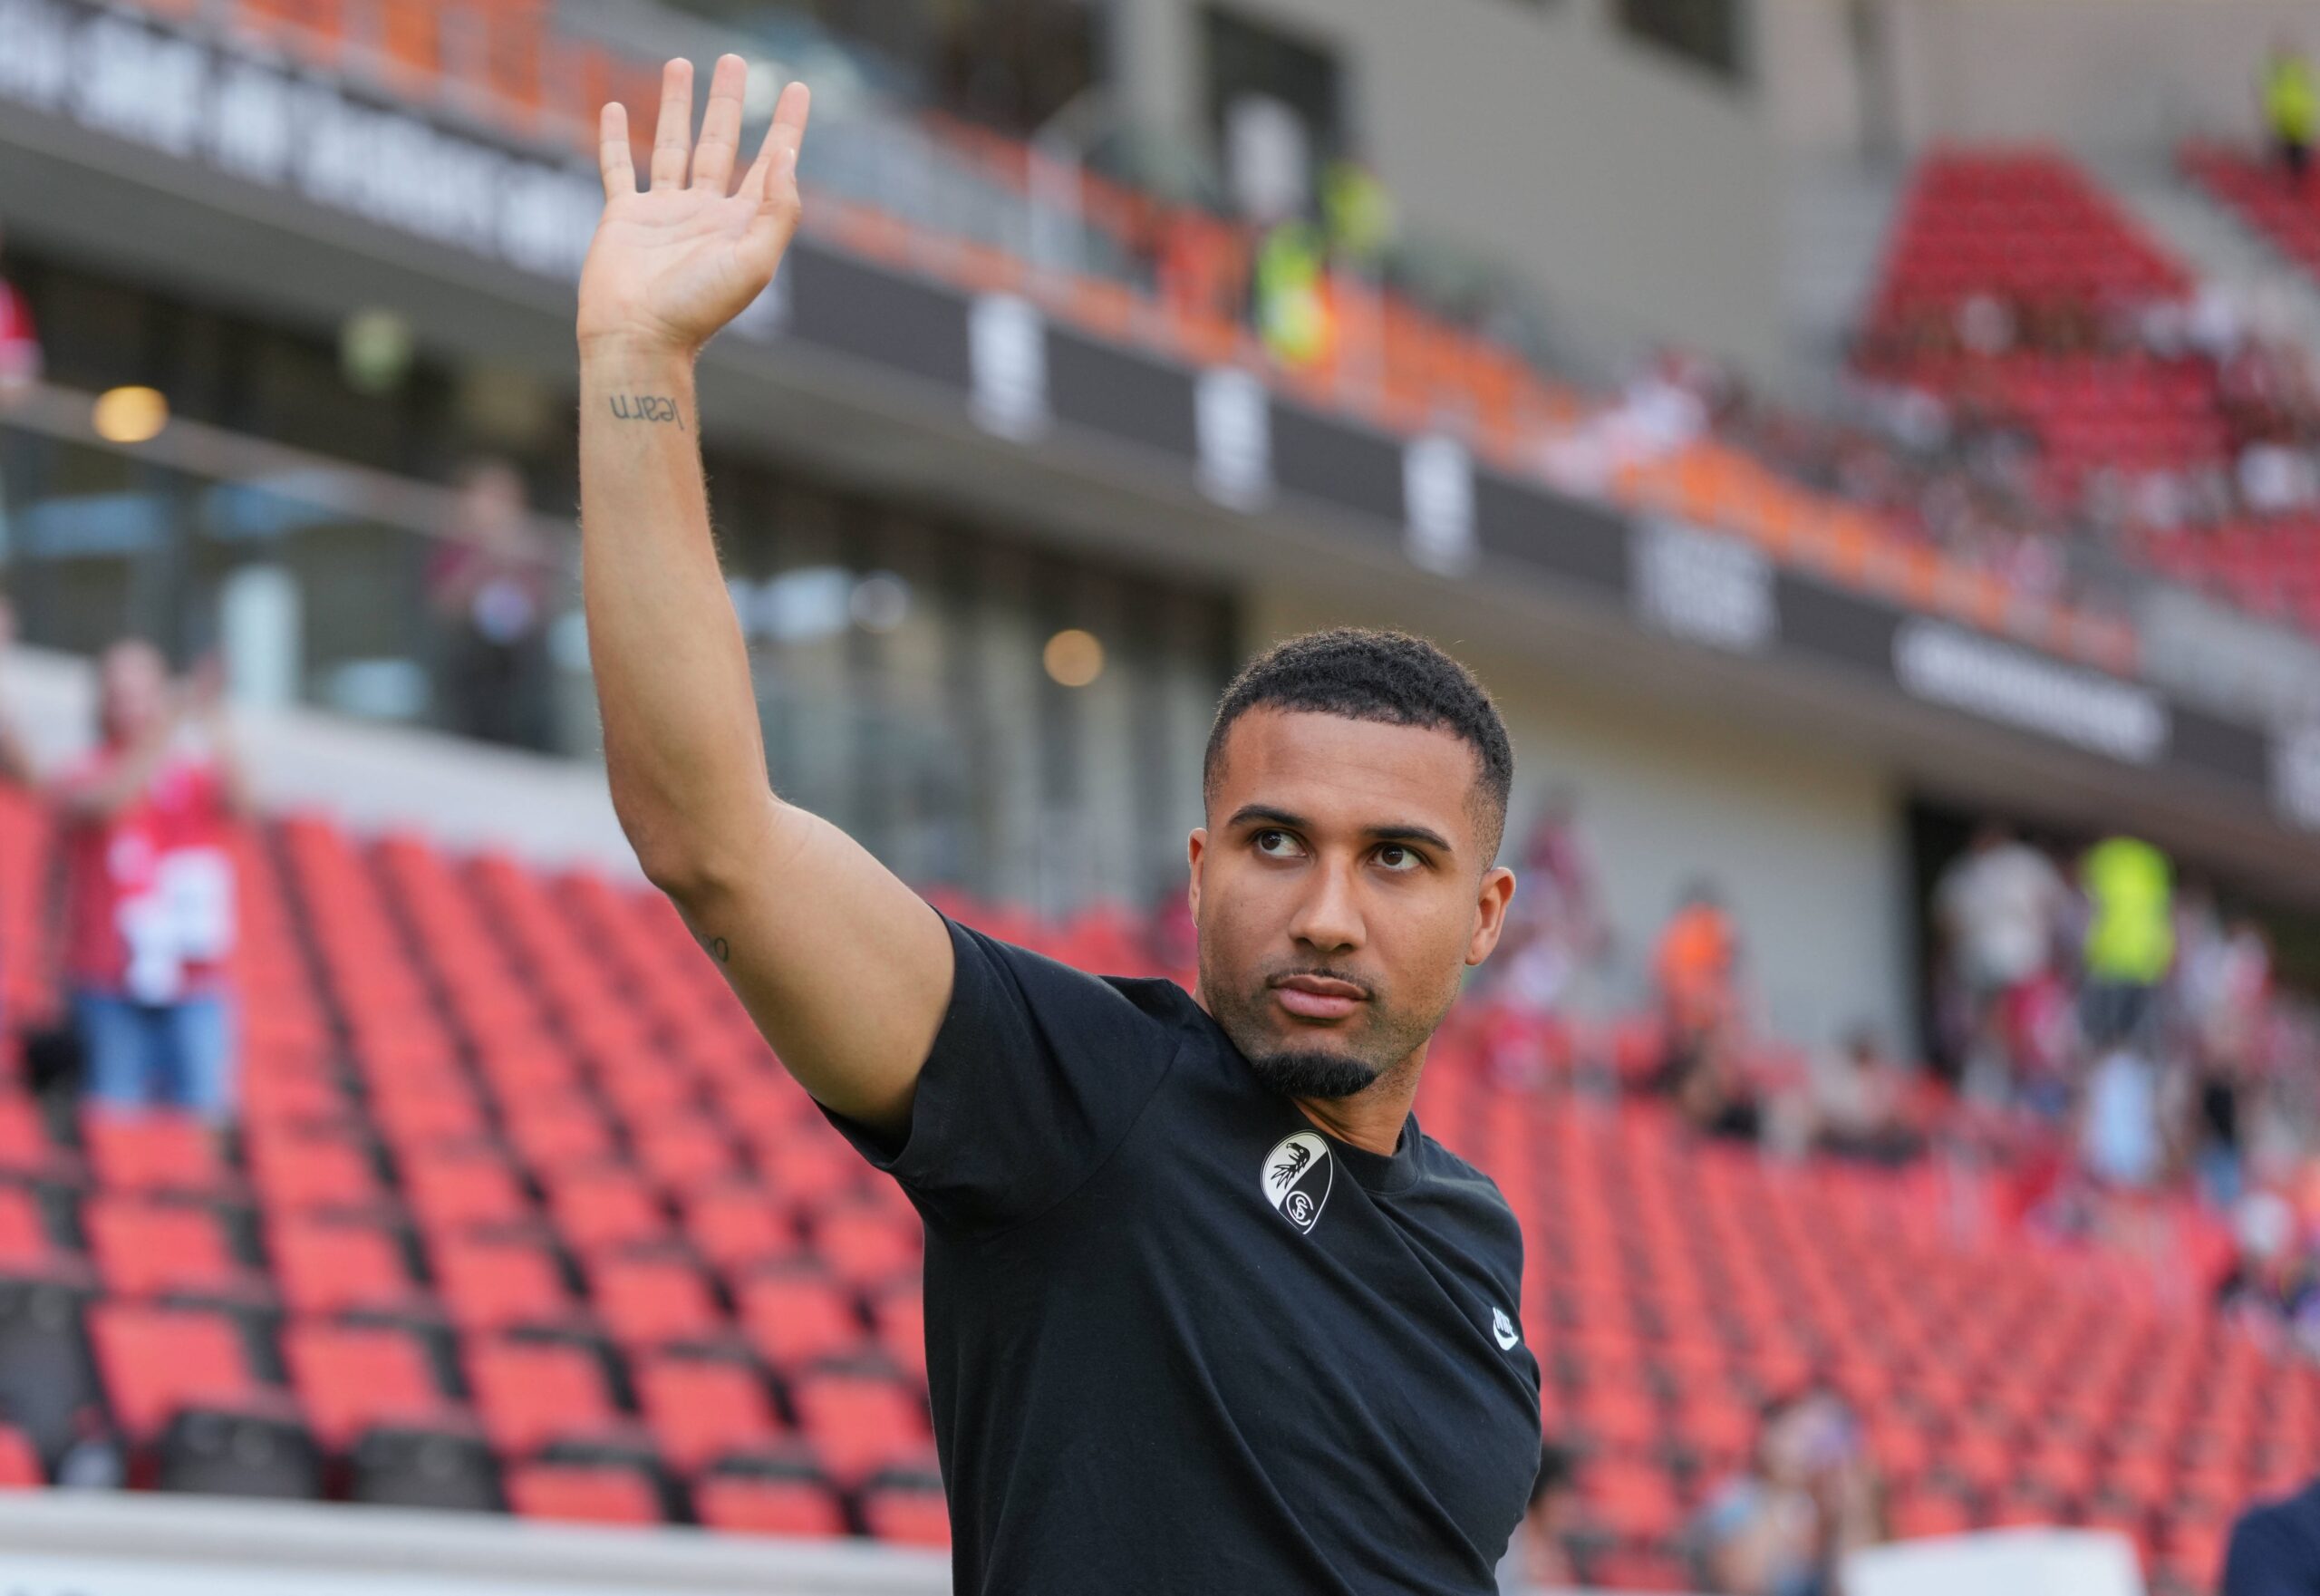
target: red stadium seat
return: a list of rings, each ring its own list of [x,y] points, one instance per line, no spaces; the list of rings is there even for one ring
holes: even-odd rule
[[[284,1331],[283,1348],[291,1379],[314,1434],[325,1446],[344,1451],[373,1427],[384,1426],[429,1430],[459,1430],[469,1427],[465,1416],[443,1396],[424,1345],[410,1332],[387,1327],[299,1323]]]
[[[787,1373],[824,1359],[846,1356],[861,1350],[867,1338],[850,1300],[828,1278],[810,1270],[756,1274],[739,1282],[737,1294],[744,1332],[753,1349],[779,1372]]]
[[[578,1310],[553,1253],[523,1240],[451,1235],[436,1240],[429,1250],[438,1291],[451,1322],[464,1331],[493,1330],[528,1326],[554,1326],[569,1322]]]
[[[50,1278],[76,1262],[55,1245],[36,1192],[18,1186],[0,1185],[0,1278]]]
[[[577,1092],[550,1097],[526,1096],[508,1103],[506,1119],[509,1142],[520,1162],[538,1176],[560,1170],[602,1164],[614,1155],[612,1132],[601,1111]]]
[[[914,1477],[875,1480],[864,1489],[861,1499],[862,1517],[871,1535],[892,1543],[948,1549],[952,1543],[951,1522],[946,1500],[939,1478]]]
[[[110,1290],[128,1297],[183,1293],[232,1300],[263,1301],[267,1283],[237,1258],[217,1214],[208,1208],[158,1202],[138,1197],[97,1195],[86,1204],[83,1217],[99,1277]]]
[[[837,1497],[826,1485],[810,1478],[713,1475],[701,1479],[693,1489],[695,1515],[705,1527],[735,1533],[793,1536],[834,1536],[846,1533],[844,1512]]]
[[[62,1173],[68,1164],[64,1155],[50,1137],[40,1105],[35,1099],[9,1089],[0,1089],[0,1173],[26,1176],[52,1176]]]
[[[486,1339],[469,1341],[463,1358],[477,1413],[488,1439],[503,1456],[521,1458],[556,1441],[596,1442],[623,1429],[601,1363],[594,1353],[569,1344],[533,1343]]]
[[[106,1301],[90,1310],[90,1340],[101,1381],[117,1425],[134,1440],[150,1439],[178,1412],[189,1407],[281,1415],[290,1409],[285,1392],[262,1386],[252,1374],[242,1329],[227,1314],[208,1310],[153,1307]]]
[[[922,1232],[914,1217],[904,1222],[866,1204],[849,1204],[820,1211],[813,1224],[814,1240],[825,1263],[845,1283],[865,1290],[899,1279],[916,1278],[921,1267]]]
[[[730,1140],[714,1122],[702,1116],[691,1115],[662,1120],[637,1132],[633,1138],[640,1167],[662,1191],[681,1195],[711,1187],[732,1177],[739,1166]]]
[[[733,1360],[659,1355],[637,1359],[632,1369],[641,1408],[662,1456],[677,1473],[691,1475],[728,1457],[770,1453],[785,1438],[785,1430],[775,1415],[762,1382],[749,1366]]]
[[[400,1155],[401,1176],[406,1202],[422,1231],[435,1233],[518,1224],[533,1217],[533,1209],[513,1171],[497,1153],[482,1146],[454,1148],[409,1147]]]
[[[802,1432],[836,1481],[859,1481],[888,1466],[911,1466],[923,1461],[932,1445],[924,1399],[883,1374],[820,1369],[802,1375],[790,1383],[790,1398]]]
[[[283,1305],[294,1314],[324,1316],[361,1310],[411,1313],[426,1311],[429,1306],[408,1272],[401,1240],[395,1233],[367,1224],[310,1214],[285,1214],[270,1221],[266,1238]]]
[[[668,1223],[654,1195],[633,1174],[614,1167],[556,1174],[544,1179],[548,1206],[558,1233],[568,1246],[582,1253],[652,1245],[671,1239]]]
[[[333,1133],[271,1128],[253,1131],[246,1139],[253,1182],[260,1204],[270,1211],[371,1211],[380,1207],[384,1198],[367,1141]]]
[[[38,1453],[30,1438],[20,1429],[0,1423],[0,1488],[24,1488],[40,1486],[45,1483],[45,1475]]]
[[[730,1328],[698,1270],[683,1258],[613,1258],[595,1259],[587,1267],[591,1304],[616,1343],[626,1349],[710,1340],[726,1333]]]
[[[168,1111],[123,1111],[92,1104],[82,1112],[82,1133],[93,1176],[103,1187],[126,1193],[217,1195],[230,1188],[233,1180],[218,1151],[217,1129],[198,1116]]]
[[[530,1463],[508,1469],[503,1478],[511,1509],[519,1515],[533,1518],[642,1525],[660,1523],[663,1516],[657,1490],[649,1477],[639,1469],[616,1465]]]
[[[683,1224],[686,1236],[702,1258],[726,1273],[737,1275],[761,1265],[796,1262],[803,1255],[803,1243],[769,1194],[753,1185],[726,1184],[691,1193],[683,1202]]]

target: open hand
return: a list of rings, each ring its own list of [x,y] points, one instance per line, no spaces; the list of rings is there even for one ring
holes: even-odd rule
[[[751,303],[769,282],[797,227],[800,208],[795,169],[810,106],[807,87],[793,81],[782,92],[759,151],[735,189],[730,186],[741,121],[747,66],[740,56],[727,53],[715,63],[699,145],[691,144],[691,67],[686,60],[671,60],[664,68],[648,190],[637,190],[624,106],[605,104],[600,116],[600,155],[606,204],[582,271],[576,333],[581,344],[635,342],[691,353]]]

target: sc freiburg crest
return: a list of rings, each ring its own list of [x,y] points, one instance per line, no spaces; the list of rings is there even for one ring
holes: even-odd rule
[[[1330,1191],[1333,1175],[1332,1159],[1325,1140],[1314,1131],[1302,1131],[1282,1139],[1266,1157],[1261,1174],[1262,1189],[1271,1204],[1301,1233],[1309,1233],[1318,1220]]]

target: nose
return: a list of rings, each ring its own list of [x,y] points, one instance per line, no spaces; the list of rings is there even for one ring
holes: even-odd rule
[[[1351,869],[1346,866],[1326,863],[1307,875],[1307,885],[1288,928],[1292,937],[1321,956],[1358,949],[1365,940],[1364,923]]]

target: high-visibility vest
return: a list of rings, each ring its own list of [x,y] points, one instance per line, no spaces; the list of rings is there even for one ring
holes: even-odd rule
[[[2266,118],[2274,135],[2279,139],[2309,144],[2320,121],[2320,84],[2310,63],[2300,54],[2284,54],[2272,59],[2266,73],[2263,98]]]
[[[1254,268],[1254,297],[1258,331],[1272,355],[1285,365],[1304,365],[1325,357],[1332,333],[1324,292],[1325,255],[1319,233],[1310,223],[1288,220],[1270,229],[1260,245]]]
[[[2171,917],[2171,869],[2166,856],[2151,845],[2132,837],[2113,837],[2095,845],[2082,861],[2081,878],[2092,913],[2083,952],[2088,973],[2101,979],[2149,985],[2163,978],[2174,956],[2174,933]]]

